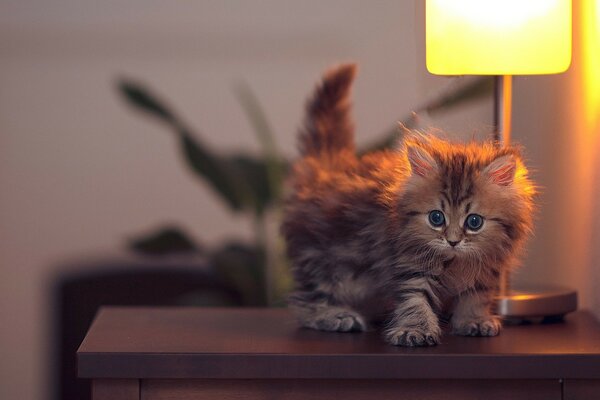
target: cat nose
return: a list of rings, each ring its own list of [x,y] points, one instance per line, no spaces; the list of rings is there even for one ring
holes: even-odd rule
[[[450,246],[454,247],[461,241],[452,241],[449,240],[447,241],[449,245],[450,243]]]

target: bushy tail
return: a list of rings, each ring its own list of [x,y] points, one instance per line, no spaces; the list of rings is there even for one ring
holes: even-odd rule
[[[300,134],[299,143],[300,152],[303,156],[310,155],[331,157],[344,150],[354,152],[355,148],[354,139],[354,125],[350,113],[351,106],[350,95],[350,90],[356,71],[356,64],[345,64],[334,68],[326,73],[321,84],[317,88],[314,95],[307,105],[307,113],[304,127]]]

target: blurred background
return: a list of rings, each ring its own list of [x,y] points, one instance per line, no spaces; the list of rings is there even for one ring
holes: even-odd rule
[[[93,2],[69,0],[0,0],[0,397],[26,400],[79,398],[87,383],[74,380],[74,352],[99,304],[232,305],[279,305],[289,284],[277,234],[279,188],[286,162],[295,156],[295,135],[302,120],[304,102],[325,69],[339,62],[356,61],[361,69],[353,92],[358,140],[364,150],[394,137],[396,120],[418,128],[439,127],[452,139],[486,138],[492,128],[492,94],[488,79],[435,77],[426,72],[424,56],[424,12],[423,1],[281,0],[175,2],[139,0]],[[514,140],[523,144],[536,181],[543,187],[537,229],[522,270],[515,277],[518,282],[569,286],[579,291],[581,307],[600,315],[600,294],[592,289],[600,284],[599,213],[600,87],[600,7],[597,0],[575,0],[574,5],[574,57],[569,72],[559,75],[514,78]],[[246,184],[250,192],[239,194],[233,188]]]

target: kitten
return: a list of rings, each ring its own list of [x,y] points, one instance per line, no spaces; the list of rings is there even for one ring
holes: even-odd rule
[[[350,116],[349,92],[355,73],[355,65],[343,65],[327,73],[307,107],[306,122],[298,140],[302,158],[295,163],[291,176],[291,193],[287,199],[282,232],[287,242],[288,254],[292,262],[296,288],[288,300],[304,326],[327,331],[365,331],[371,322],[386,320],[384,336],[390,344],[408,346],[434,345],[440,341],[441,331],[438,318],[447,299],[454,300],[451,324],[454,335],[495,336],[500,332],[500,321],[491,311],[494,297],[497,293],[501,272],[514,266],[531,231],[534,187],[516,147],[500,147],[490,143],[454,144],[429,135],[410,134],[396,151],[382,151],[358,157],[355,151],[353,125]]]

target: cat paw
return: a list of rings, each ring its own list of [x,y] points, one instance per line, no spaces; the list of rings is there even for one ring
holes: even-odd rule
[[[438,331],[429,331],[421,329],[400,327],[396,327],[387,330],[384,335],[387,342],[393,345],[400,346],[416,347],[417,346],[433,346],[439,343],[440,335]]]
[[[452,332],[454,335],[469,336],[495,336],[499,334],[501,327],[501,323],[498,317],[488,317],[479,319],[466,321],[461,321],[457,323],[453,323],[453,328]]]
[[[312,327],[320,330],[327,331],[349,332],[352,331],[365,331],[367,326],[363,317],[359,314],[351,310],[329,310],[317,316],[312,323]]]

